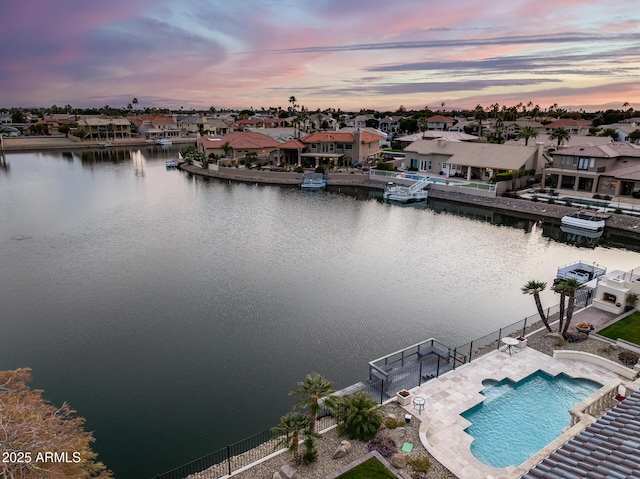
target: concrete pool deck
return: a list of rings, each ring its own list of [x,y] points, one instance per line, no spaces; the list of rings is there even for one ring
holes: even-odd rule
[[[468,479],[485,479],[489,477],[499,478],[509,475],[517,467],[496,468],[483,464],[472,455],[470,447],[473,438],[463,431],[471,424],[459,414],[481,402],[485,398],[480,393],[483,388],[482,382],[487,379],[500,380],[507,378],[516,382],[541,369],[554,376],[562,372],[572,377],[590,379],[604,385],[620,378],[616,374],[599,366],[581,361],[554,359],[529,347],[522,348],[513,348],[512,356],[502,348],[486,355],[411,390],[412,394],[426,399],[425,408],[419,414],[412,404],[405,407],[406,411],[420,418],[422,422],[420,429],[420,441],[433,457],[458,477]]]

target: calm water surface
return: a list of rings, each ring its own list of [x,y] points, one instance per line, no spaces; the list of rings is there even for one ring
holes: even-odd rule
[[[536,312],[533,300],[519,291],[528,279],[553,280],[557,266],[580,259],[620,270],[640,266],[640,253],[616,247],[581,248],[551,240],[551,226],[517,218],[499,217],[504,226],[491,224],[498,216],[487,210],[464,208],[464,218],[450,213],[462,207],[430,200],[430,210],[390,206],[368,198],[377,196],[360,189],[357,197],[327,192],[309,194],[298,189],[208,180],[165,169],[164,161],[177,153],[153,148],[131,151],[6,154],[0,170],[0,368],[32,367],[36,386],[54,403],[69,402],[87,421],[97,440],[93,448],[119,478],[146,479],[274,425],[293,403],[287,392],[309,372],[320,372],[341,388],[367,378],[367,361],[433,336],[457,346]],[[557,299],[548,291],[542,301],[550,307]]]

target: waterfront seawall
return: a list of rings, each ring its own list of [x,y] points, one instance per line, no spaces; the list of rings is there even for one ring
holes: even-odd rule
[[[507,212],[516,212],[529,214],[535,217],[560,219],[564,216],[575,212],[577,208],[554,204],[550,204],[543,202],[534,202],[529,200],[501,197],[484,197],[458,193],[453,191],[429,190],[429,197],[501,210]],[[262,184],[299,185],[303,178],[303,173],[287,173],[256,170],[248,170],[241,168],[221,168],[217,171],[209,169],[204,169],[198,166],[182,163],[178,166],[184,170],[194,174],[233,181],[248,182]],[[329,173],[327,182],[327,186],[345,186],[360,187],[378,190],[384,190],[385,186],[384,182],[372,181],[366,173],[358,171],[353,173]],[[640,234],[640,217],[618,214],[611,214],[607,221],[607,227]]]

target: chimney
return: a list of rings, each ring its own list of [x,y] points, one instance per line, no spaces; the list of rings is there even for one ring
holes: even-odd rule
[[[437,147],[440,148],[444,147],[445,141],[447,141],[442,138],[438,138],[437,141]]]

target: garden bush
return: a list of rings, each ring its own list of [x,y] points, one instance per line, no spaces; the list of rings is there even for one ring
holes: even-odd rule
[[[325,170],[325,168],[321,165],[315,169],[315,172],[320,174],[324,174]]]
[[[640,358],[638,354],[631,351],[621,351],[618,355],[618,359],[624,364],[631,367],[635,366]]]
[[[381,454],[384,457],[390,457],[394,454],[398,453],[397,445],[393,439],[387,436],[379,434],[369,441],[367,448],[369,452],[374,451],[374,450]]]
[[[579,332],[575,333],[568,332],[563,334],[563,337],[567,342],[572,343],[576,343],[585,341],[588,337],[587,334]]]
[[[415,472],[420,473],[427,473],[430,467],[430,462],[429,458],[423,456],[421,457],[412,457],[408,458],[408,463]]]
[[[551,196],[548,200],[548,204],[555,204],[555,199],[552,197]]]
[[[378,162],[375,169],[380,170],[392,171],[394,170],[394,166],[393,163],[379,162]]]
[[[387,419],[386,417],[384,424],[387,429],[394,429],[399,427],[403,427],[406,423],[404,421],[396,418],[388,417]]]
[[[602,198],[600,194],[596,193],[597,194],[594,194],[592,198],[595,199],[600,199]]]

